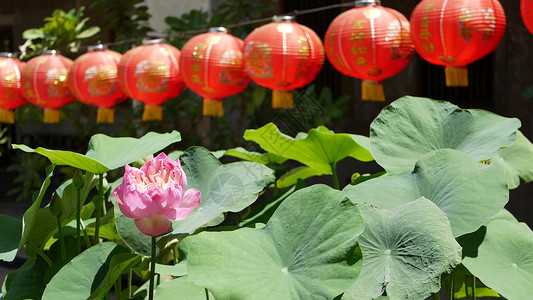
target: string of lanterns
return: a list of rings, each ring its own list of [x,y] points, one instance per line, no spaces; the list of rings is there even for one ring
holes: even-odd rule
[[[324,64],[325,56],[340,73],[362,80],[362,100],[385,101],[382,80],[396,74],[406,67],[416,51],[424,60],[433,64],[445,66],[446,86],[468,86],[467,65],[492,52],[501,40],[507,23],[503,9],[498,0],[422,0],[413,11],[410,21],[398,11],[381,6],[380,0],[357,0],[354,7],[335,18],[327,30],[323,43],[313,30],[296,22],[293,16],[274,16],[272,22],[255,29],[243,40],[229,34],[225,28],[214,28],[189,40],[181,51],[159,40],[144,40],[143,45],[133,48],[122,55],[101,44],[91,47],[73,62],[52,50],[31,59],[26,64],[6,53],[0,54],[0,122],[14,124],[13,110],[28,102],[44,109],[44,123],[59,123],[59,108],[76,100],[85,104],[98,107],[97,123],[113,123],[114,116],[113,106],[129,98],[145,103],[143,121],[162,120],[162,103],[176,97],[187,87],[203,97],[203,115],[217,117],[223,115],[222,99],[243,91],[250,81],[273,90],[272,108],[293,109],[292,90],[303,87],[314,80]],[[529,30],[533,27],[533,0],[521,0],[522,16]],[[306,11],[313,12],[347,5],[341,4]]]

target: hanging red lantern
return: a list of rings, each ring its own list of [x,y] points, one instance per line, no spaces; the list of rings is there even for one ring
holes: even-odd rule
[[[55,50],[44,51],[43,55],[32,58],[25,66],[21,82],[22,86],[22,94],[27,101],[37,106],[44,108],[44,114],[43,123],[58,123],[60,118],[59,108],[76,100],[68,88],[67,80],[69,67],[73,64],[71,60],[61,55]]]
[[[118,65],[122,56],[118,53],[107,49],[101,44],[88,48],[89,51],[76,59],[70,69],[68,78],[70,90],[80,102],[98,107],[97,118],[97,123],[113,123],[114,117],[114,113],[113,106],[127,99],[118,85]]]
[[[12,53],[0,52],[0,122],[10,124],[14,124],[15,120],[13,110],[25,104],[26,102],[23,98],[21,91],[21,78],[24,67],[24,63],[17,59],[14,59]]]
[[[302,87],[313,81],[320,71],[324,62],[324,49],[321,41],[314,31],[303,25],[296,23],[293,16],[274,16],[273,22],[257,28],[247,36],[244,42],[244,59],[247,72],[253,81],[259,85],[273,90],[272,108],[293,108],[293,99],[292,90]]]
[[[180,67],[183,79],[188,88],[204,97],[203,108],[203,115],[210,116],[223,116],[222,98],[228,97],[243,91],[249,83],[250,80],[245,71],[242,56],[243,41],[227,33],[226,29],[222,27],[212,28],[208,33],[198,35],[189,40],[181,50]]]
[[[142,45],[127,51],[123,56],[120,62],[118,71],[119,83],[122,89],[127,96],[135,100],[142,101],[145,105],[143,116],[143,121],[158,120],[162,120],[162,109],[161,104],[179,95],[183,90],[185,86],[181,77],[179,66],[180,52],[178,49],[170,45],[162,43],[161,39],[145,40]]]
[[[423,0],[415,8],[411,16],[411,28],[413,41],[417,51],[422,58],[433,64],[445,66],[446,86],[468,86],[468,75],[466,66],[492,52],[502,39],[505,30],[506,22],[505,14],[501,5],[498,0]]]
[[[521,0],[520,6],[521,12],[521,16],[523,20],[524,23],[529,31],[529,32],[533,34],[533,0]]]
[[[362,100],[385,101],[385,98],[381,81],[396,74],[406,67],[414,53],[414,47],[411,40],[409,22],[402,14],[395,10],[381,6],[379,0],[356,1],[356,7],[341,14],[332,21],[327,30],[325,37],[326,54],[331,64],[340,72],[348,76],[362,79]]]

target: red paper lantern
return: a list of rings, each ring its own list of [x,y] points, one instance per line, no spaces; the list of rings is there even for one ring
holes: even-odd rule
[[[24,67],[24,63],[17,59],[13,58],[12,53],[1,52],[0,55],[0,122],[4,123],[13,124],[15,122],[13,110],[25,104],[26,102],[23,98],[21,91],[21,78]]]
[[[203,114],[210,116],[223,116],[222,98],[231,96],[244,90],[250,81],[246,73],[243,62],[242,55],[243,41],[227,33],[225,28],[219,27],[210,29],[209,33],[201,34],[190,39],[181,50],[180,67],[183,79],[188,88],[204,97],[203,108]]]
[[[293,108],[292,90],[302,87],[313,81],[322,68],[324,61],[324,49],[321,41],[314,31],[295,22],[293,16],[284,16],[280,17],[274,16],[273,22],[257,28],[247,36],[244,42],[244,59],[247,72],[253,81],[259,85],[273,90],[273,99],[272,104],[273,108]]]
[[[524,23],[529,31],[529,32],[533,34],[533,0],[521,0],[521,5],[520,7],[521,11],[521,15]]]
[[[468,86],[468,76],[466,66],[492,52],[502,39],[505,30],[506,20],[502,5],[496,0],[423,0],[415,8],[411,17],[411,31],[416,50],[422,58],[433,64],[445,66],[447,86]]]
[[[385,101],[385,98],[381,81],[398,73],[408,64],[414,53],[414,47],[411,40],[409,22],[403,15],[395,10],[381,6],[379,1],[367,1],[356,1],[356,7],[345,12],[336,17],[329,26],[325,36],[326,53],[329,61],[338,71],[348,76],[362,79],[362,100]]]
[[[142,45],[128,51],[123,56],[120,62],[118,71],[119,83],[122,89],[129,98],[143,102],[145,105],[143,116],[143,121],[156,120],[162,120],[162,109],[161,104],[179,95],[185,87],[181,76],[179,67],[180,51],[176,48],[170,45],[162,43],[162,39],[145,40]]]
[[[73,64],[71,60],[59,54],[54,50],[44,51],[43,55],[32,58],[25,66],[21,82],[23,95],[26,100],[35,105],[44,108],[44,123],[55,123],[59,122],[59,108],[76,100],[68,88],[67,80],[69,67]]]
[[[114,115],[113,106],[125,100],[125,95],[118,85],[118,65],[122,56],[118,53],[107,49],[101,44],[93,47],[89,47],[89,51],[76,59],[70,69],[68,78],[70,90],[80,102],[89,105],[98,106],[97,123],[113,123]]]

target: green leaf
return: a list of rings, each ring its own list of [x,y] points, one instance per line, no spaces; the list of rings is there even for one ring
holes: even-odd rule
[[[6,278],[6,282],[9,282],[6,287],[8,292],[2,296],[4,296],[3,300],[37,299],[41,299],[41,296],[45,288],[44,278],[45,274],[49,267],[45,261],[41,257],[37,257],[37,259],[29,258],[23,265],[23,266],[9,274]]]
[[[305,166],[301,166],[292,169],[280,177],[277,182],[277,188],[284,188],[289,187],[295,184],[299,180],[304,180],[310,177],[323,175],[332,173],[331,172],[327,173],[323,173],[322,171],[309,167]]]
[[[272,170],[260,164],[252,162],[238,162],[222,165],[207,149],[199,147],[191,147],[180,157],[183,169],[186,173],[188,184],[187,188],[197,188],[201,193],[201,203],[185,220],[172,220],[173,232],[168,238],[192,233],[197,229],[208,224],[227,211],[237,212],[247,207],[257,199],[259,193],[274,180]],[[133,219],[123,216],[117,206],[115,212],[117,229],[124,242],[132,249],[138,253],[150,257],[151,245],[151,238],[143,234],[136,228]]]
[[[440,209],[446,213],[450,221],[454,235],[458,236],[475,231],[503,208],[508,200],[508,191],[505,179],[502,175],[502,170],[496,166],[479,163],[459,151],[451,149],[442,149],[424,155],[417,163],[412,173],[401,175],[388,175],[369,180],[354,186],[349,185],[344,190],[351,200],[357,202],[366,202],[385,209],[390,209],[402,204],[424,197],[434,202]]]
[[[25,145],[13,144],[13,149],[19,149],[26,152],[40,154],[46,157],[53,163],[59,165],[67,165],[96,174],[102,174],[110,170],[116,169],[161,150],[173,143],[181,140],[179,132],[174,131],[170,133],[161,134],[150,132],[138,139],[129,137],[122,137],[116,138],[107,136],[103,134],[97,134],[91,137],[89,144],[87,153],[84,155],[74,152],[58,150],[51,150],[40,147],[33,149]]]
[[[37,216],[39,209],[41,205],[41,202],[48,187],[50,185],[51,179],[55,165],[51,165],[46,168],[46,176],[43,182],[38,194],[33,203],[23,215],[22,223],[23,225],[22,236],[20,240],[19,248],[31,241],[32,242],[29,238],[31,233],[31,231],[38,227],[34,227],[34,223],[38,220]]]
[[[229,232],[205,232],[185,238],[180,245],[187,253],[187,267],[190,279],[197,285],[208,288],[217,299],[333,299],[351,285],[358,275],[361,262],[356,244],[358,237],[363,230],[363,223],[357,207],[343,197],[342,193],[324,185],[316,185],[295,192],[281,204],[265,227],[260,229],[244,228]]]
[[[156,264],[156,273],[163,275],[169,276],[180,277],[186,275],[187,275],[187,271],[186,260],[181,260],[178,264],[174,265],[170,265]]]
[[[517,131],[516,142],[507,148],[500,149],[497,155],[491,158],[490,162],[501,166],[506,174],[509,189],[517,188],[521,182],[527,183],[533,181],[533,160],[530,158],[533,157],[533,144],[519,131]]]
[[[10,262],[14,260],[18,251],[20,242],[22,235],[22,221],[19,219],[4,215],[0,215],[0,260]]]
[[[369,151],[370,148],[369,139],[363,136],[340,133],[334,133],[323,126],[316,129],[311,129],[308,134],[300,133],[294,138],[281,133],[275,124],[270,123],[256,130],[246,130],[244,136],[246,140],[256,142],[261,148],[270,153],[300,162],[324,174],[331,174],[331,166],[347,157],[352,157],[361,161],[372,161],[373,159]]]
[[[98,33],[100,30],[101,29],[97,26],[93,26],[86,29],[80,33],[76,35],[76,38],[79,39],[83,39],[91,37]]]
[[[104,242],[90,248],[78,255],[62,268],[50,281],[45,290],[42,298],[43,300],[70,299],[102,299],[124,269],[134,264],[139,257],[131,253],[125,248],[114,243],[108,242]]]
[[[187,276],[182,277],[171,280],[164,282],[158,286],[154,294],[154,300],[203,300],[208,299],[205,288],[197,286],[189,280]],[[213,295],[209,292],[209,299],[214,299]]]
[[[31,40],[35,39],[44,38],[44,32],[40,29],[33,28],[31,29],[25,30],[22,34],[22,38],[28,40],[28,39]]]
[[[447,148],[457,149],[477,161],[487,160],[495,156],[498,150],[502,147],[510,146],[515,140],[516,131],[521,125],[519,120],[515,118],[505,118],[486,111],[478,110],[464,110],[448,102],[431,100],[431,99],[406,96],[399,99],[383,109],[370,126],[370,138],[372,146],[372,153],[378,163],[391,174],[404,174],[412,171],[416,162],[422,155],[435,150]]]
[[[426,299],[430,294],[440,290],[440,277],[442,273],[450,271],[461,262],[461,248],[452,235],[450,224],[445,214],[432,202],[424,198],[401,205],[391,210],[382,210],[366,205],[359,205],[365,224],[365,229],[359,240],[364,259],[360,276],[353,285],[344,294],[342,299],[373,299],[379,297],[385,292],[390,299]]]
[[[509,299],[529,299],[533,290],[533,251],[533,232],[526,224],[502,219],[495,219],[487,224],[487,231],[484,239],[478,249],[477,257],[464,257],[463,262],[464,266],[474,275],[480,279],[484,284]]]
[[[238,148],[229,149],[225,151],[224,155],[228,156],[232,156],[243,160],[255,162],[260,163],[265,165],[272,164],[281,164],[287,160],[287,158],[282,157],[278,155],[271,153],[260,153],[247,150],[241,147],[236,147]]]

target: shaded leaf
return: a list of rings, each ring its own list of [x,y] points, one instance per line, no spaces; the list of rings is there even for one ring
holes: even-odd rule
[[[4,215],[0,215],[0,260],[10,262],[14,260],[18,251],[20,242],[22,235],[22,221],[19,219]]]
[[[533,156],[533,144],[519,131],[517,131],[516,142],[507,148],[500,149],[497,155],[491,158],[490,162],[501,166],[506,174],[509,189],[517,188],[521,182],[527,183],[533,181],[533,160],[531,159]]]

